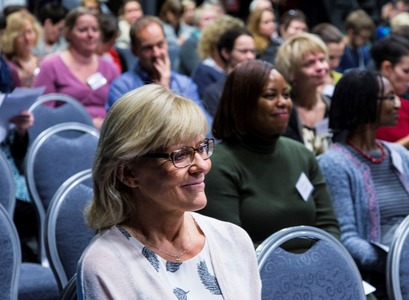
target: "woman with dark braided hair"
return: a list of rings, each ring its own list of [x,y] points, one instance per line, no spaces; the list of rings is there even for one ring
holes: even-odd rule
[[[334,132],[335,142],[328,151],[319,157],[319,162],[331,194],[335,212],[337,216],[341,232],[341,240],[353,257],[361,270],[363,279],[369,282],[377,288],[376,296],[382,299],[385,286],[385,272],[386,252],[382,250],[384,246],[389,247],[396,229],[401,222],[409,213],[409,154],[405,148],[398,144],[381,141],[375,138],[377,127],[382,126],[394,126],[398,119],[399,97],[397,97],[390,81],[380,75],[367,70],[356,70],[346,73],[336,85],[329,114],[330,126]]]

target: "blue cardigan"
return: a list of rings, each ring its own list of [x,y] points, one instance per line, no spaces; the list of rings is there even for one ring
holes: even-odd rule
[[[333,206],[339,222],[341,233],[341,240],[361,268],[365,270],[374,270],[385,273],[385,253],[370,242],[380,242],[381,236],[380,215],[378,202],[375,196],[375,189],[369,165],[361,162],[351,153],[345,145],[336,143],[327,151],[317,158],[327,183],[333,202]],[[409,152],[402,146],[397,144],[381,142],[389,152],[394,151],[399,154],[402,159],[403,172],[402,174],[395,168],[390,172],[396,172],[408,195],[409,202]]]

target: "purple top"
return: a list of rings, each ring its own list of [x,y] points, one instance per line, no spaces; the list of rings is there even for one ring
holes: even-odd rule
[[[45,60],[44,60],[40,67],[40,72],[36,77],[34,83],[35,87],[45,86],[46,88],[43,94],[54,93],[60,93],[68,95],[76,99],[81,102],[93,118],[98,117],[105,117],[106,113],[105,106],[107,99],[110,84],[114,79],[120,75],[118,70],[112,63],[105,60],[101,57],[98,57],[98,67],[97,72],[101,73],[106,78],[107,83],[99,87],[94,90],[90,87],[77,79],[63,61],[59,55],[55,55]]]

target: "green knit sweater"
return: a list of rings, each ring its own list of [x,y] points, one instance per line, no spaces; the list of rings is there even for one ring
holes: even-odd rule
[[[245,229],[249,234],[256,246],[273,233],[290,226],[305,225],[318,227],[339,238],[339,229],[327,188],[315,157],[301,143],[282,137],[267,140],[259,137],[250,136],[242,141],[224,142],[216,145],[215,154],[211,157],[212,163],[212,168],[205,178],[205,188],[208,204],[200,213],[222,220],[234,223]],[[296,187],[298,181],[302,173],[306,175],[314,188],[308,199],[304,201]]]

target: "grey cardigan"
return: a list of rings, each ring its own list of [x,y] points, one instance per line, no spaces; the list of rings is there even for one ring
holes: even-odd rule
[[[333,206],[339,222],[341,233],[341,240],[361,268],[365,270],[375,270],[381,272],[385,272],[385,254],[376,246],[370,243],[376,242],[380,242],[381,235],[380,224],[380,215],[378,202],[375,196],[375,189],[369,165],[361,162],[350,152],[346,146],[340,143],[334,143],[332,147],[318,158],[319,163],[327,183],[333,202]],[[409,202],[409,153],[403,146],[392,143],[382,142],[388,151],[394,151],[399,154],[402,160],[403,171],[402,174],[395,168],[390,172],[396,172],[408,195]]]

